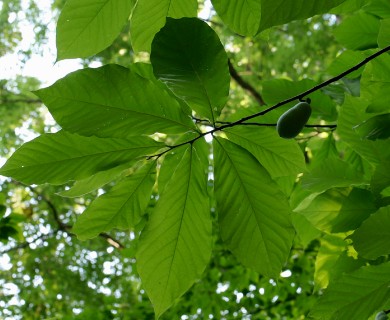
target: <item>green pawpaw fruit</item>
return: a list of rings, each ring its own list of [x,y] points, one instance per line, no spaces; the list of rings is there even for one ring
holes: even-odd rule
[[[387,314],[385,313],[387,312],[382,311],[378,313],[377,312],[375,319],[376,320],[388,320],[389,318]]]
[[[277,126],[276,126],[279,136],[286,139],[290,139],[296,137],[300,133],[307,122],[311,114],[311,108],[308,102],[301,102],[296,105],[281,115],[277,122]]]

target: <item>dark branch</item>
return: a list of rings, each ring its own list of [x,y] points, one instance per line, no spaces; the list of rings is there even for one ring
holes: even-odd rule
[[[162,156],[172,150],[186,144],[191,144],[208,134],[213,134],[224,129],[232,127],[239,125],[244,125],[247,121],[266,114],[271,111],[288,103],[298,100],[302,100],[310,94],[321,89],[322,88],[327,86],[332,83],[337,81],[349,74],[357,70],[372,60],[390,50],[390,45],[369,56],[359,63],[338,75],[325,81],[320,84],[313,87],[297,95],[282,101],[265,110],[240,119],[240,120],[222,125],[206,132],[201,133],[196,137],[186,142],[181,143],[177,145],[167,146],[167,149],[162,152],[158,154],[147,157],[147,160],[154,158],[158,158]],[[320,127],[317,124],[316,127]]]
[[[264,107],[265,103],[262,97],[253,86],[244,80],[238,73],[232,64],[229,58],[228,60],[229,70],[230,74],[235,81],[244,89],[248,91],[255,99],[259,104],[259,105]]]

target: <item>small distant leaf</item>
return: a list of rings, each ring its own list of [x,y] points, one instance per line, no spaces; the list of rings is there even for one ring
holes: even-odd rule
[[[380,20],[376,17],[372,15],[367,14],[363,12],[360,12],[356,14],[345,19],[337,28],[334,32],[336,39],[341,43],[347,48],[351,50],[364,50],[372,48],[378,48],[377,39],[380,27]]]
[[[170,133],[181,133],[196,129],[189,115],[185,113],[178,101],[172,97],[169,93],[153,82],[119,65],[106,65],[100,68],[90,69],[85,69],[74,72],[59,80],[53,85],[35,92],[43,101],[56,121],[65,130],[87,136],[94,135],[101,137],[107,137],[126,138],[137,135],[152,134],[157,132]]]
[[[309,3],[305,0],[286,1],[284,0],[261,0],[261,24],[259,30],[259,32],[270,27],[287,23],[294,20],[305,19],[315,15],[325,13],[344,2],[346,0],[322,0],[310,1]]]
[[[255,157],[270,174],[273,178],[298,174],[307,170],[303,153],[296,141],[281,139],[274,128],[258,127],[252,126],[254,127],[238,127],[227,129],[225,130],[230,140],[243,147],[253,154]]]
[[[305,216],[314,226],[323,231],[337,233],[356,229],[368,216],[377,210],[372,194],[367,190],[355,188],[353,189],[335,188],[319,195],[312,201],[308,207],[299,210],[299,212]]]
[[[132,8],[132,2],[128,0],[103,0],[99,1],[93,0],[67,0],[61,12],[57,26],[57,60],[72,58],[84,58],[98,53],[109,46],[120,33],[128,19]]]
[[[389,276],[390,270],[390,262],[379,265],[363,267],[351,273],[344,275],[336,281],[331,283],[325,293],[314,306],[309,315],[310,319],[326,320],[343,319],[366,320],[377,310],[383,306],[389,299],[390,293],[390,280]]]
[[[132,13],[130,30],[132,46],[135,51],[145,51],[150,52],[152,41],[155,35],[165,24],[167,17],[177,18],[188,17],[196,17],[197,13],[197,0],[138,0],[136,5]]]
[[[164,189],[150,217],[145,229],[141,235],[137,255],[137,269],[141,277],[143,286],[152,302],[157,318],[174,303],[174,301],[184,294],[201,275],[210,259],[212,239],[210,209],[209,200],[207,192],[207,174],[208,160],[206,155],[203,151],[207,146],[205,140],[198,140],[194,144],[185,146],[172,152],[181,156],[177,162],[169,162],[171,177]],[[162,166],[166,165],[164,160]]]
[[[97,236],[102,232],[107,232],[114,228],[121,229],[128,229],[135,226],[140,220],[150,200],[152,190],[155,180],[155,162],[150,162],[134,173],[116,184],[111,190],[94,200],[78,219],[72,229],[72,232],[76,234],[80,240],[90,239]]]
[[[214,123],[226,103],[229,92],[230,78],[226,53],[224,48],[214,30],[204,22],[195,18],[185,18],[177,20],[169,18],[165,26],[156,35],[152,44],[152,50],[150,58],[155,76],[164,82],[176,95],[184,100],[196,111],[199,116],[208,118]]]
[[[146,137],[134,137],[131,139],[115,139],[91,137],[85,137],[62,131],[54,134],[45,134],[25,144],[17,150],[0,170],[0,174],[12,177],[27,184],[39,184],[47,182],[54,184],[61,184],[71,180],[76,180],[83,179],[97,173],[154,153],[161,149],[165,145]]]
[[[218,14],[227,26],[228,26],[235,32],[242,35],[252,36],[256,35],[259,29],[261,16],[261,1],[257,0],[235,1],[237,0],[212,0],[213,5]]]
[[[364,139],[372,140],[381,139],[386,139],[390,137],[390,113],[379,115],[373,117],[354,127],[354,129],[358,134],[358,135]]]
[[[363,223],[350,237],[352,239],[354,247],[361,256],[368,259],[375,259],[381,256],[390,254],[390,206],[381,209],[366,220]]]
[[[271,178],[268,173],[247,150],[225,139],[214,138],[215,161],[215,191],[221,236],[228,247],[239,260],[243,264],[269,277],[278,277],[283,265],[287,259],[292,243],[294,232],[291,221],[291,211],[286,198],[281,192],[276,184]]]

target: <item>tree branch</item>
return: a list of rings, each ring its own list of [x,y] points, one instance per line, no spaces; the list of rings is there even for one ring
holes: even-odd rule
[[[260,106],[264,106],[266,104],[263,99],[262,97],[253,86],[244,80],[238,73],[232,64],[230,59],[228,59],[229,72],[232,77],[241,87],[249,92],[255,99],[259,104]]]
[[[236,121],[222,125],[206,132],[201,133],[196,137],[186,142],[181,143],[176,145],[168,146],[167,145],[167,149],[158,154],[153,155],[145,157],[148,160],[154,158],[158,158],[162,156],[172,150],[181,146],[188,144],[192,144],[199,139],[209,134],[213,134],[219,131],[222,131],[227,128],[233,127],[239,125],[243,125],[247,121],[266,114],[271,111],[288,103],[297,100],[301,100],[310,94],[321,89],[322,88],[327,86],[332,83],[337,81],[349,74],[357,70],[372,60],[390,50],[390,45],[386,47],[369,56],[359,63],[338,75],[327,80],[297,95],[282,101],[262,111],[240,119]],[[320,125],[316,125],[317,127]]]

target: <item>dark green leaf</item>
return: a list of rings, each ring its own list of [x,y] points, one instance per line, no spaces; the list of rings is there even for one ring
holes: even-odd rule
[[[269,277],[278,277],[282,267],[288,256],[294,235],[291,220],[291,212],[286,198],[280,191],[278,187],[267,172],[247,150],[225,139],[215,138],[214,146],[215,154],[215,191],[221,236],[228,247],[243,264]]]
[[[195,18],[184,18],[178,20],[172,19],[168,19],[166,24],[155,37],[152,44],[151,60],[153,67],[154,74],[168,86],[176,95],[184,100],[196,111],[199,116],[208,118],[214,123],[226,103],[229,92],[230,78],[226,53],[216,33],[204,22]]]
[[[373,140],[382,139],[386,139],[390,137],[390,113],[384,114],[375,116],[366,120],[360,124],[354,127],[354,129],[358,134],[358,135],[364,139]]]

